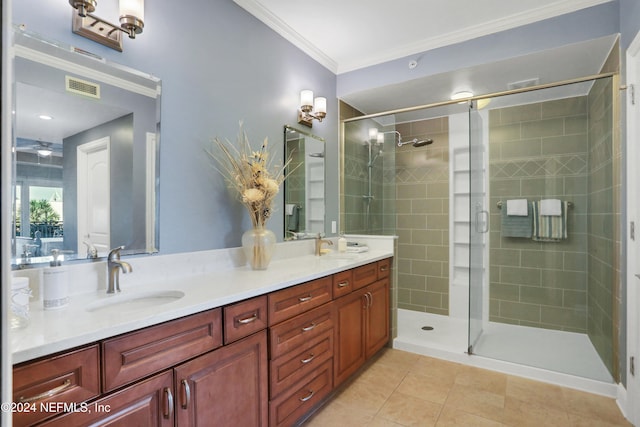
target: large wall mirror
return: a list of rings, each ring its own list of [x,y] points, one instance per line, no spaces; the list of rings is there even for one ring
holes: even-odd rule
[[[14,151],[14,190],[12,254],[14,267],[21,268],[50,261],[52,250],[61,250],[66,260],[105,256],[111,247],[124,246],[123,254],[156,252],[158,248],[157,197],[159,169],[160,81],[154,77],[107,61],[94,55],[15,29],[14,34]]]
[[[285,205],[284,226],[284,240],[292,240],[312,238],[325,231],[325,140],[319,136],[285,125],[284,134],[285,158],[292,158],[289,167],[290,171],[284,184],[284,201]]]

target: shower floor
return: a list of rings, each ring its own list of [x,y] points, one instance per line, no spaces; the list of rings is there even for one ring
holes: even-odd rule
[[[584,389],[589,389],[588,385],[592,382],[577,381],[578,385],[572,384],[570,376],[604,383],[605,387],[588,390],[605,394],[614,392],[609,385],[613,385],[612,377],[599,357],[586,334],[582,334],[503,324],[490,322],[483,332],[475,347],[473,356],[466,355],[468,329],[467,320],[402,309],[398,309],[398,335],[393,344],[394,348],[468,364],[476,365]],[[432,326],[434,330],[424,331],[422,326]],[[554,372],[568,375],[553,375]],[[528,371],[526,367],[537,368]],[[505,362],[502,367],[499,361]]]

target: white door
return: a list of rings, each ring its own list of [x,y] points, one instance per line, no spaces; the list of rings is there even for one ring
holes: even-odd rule
[[[110,248],[110,137],[105,137],[77,147],[77,165],[78,247],[78,254],[86,250],[85,242],[92,244],[98,251],[99,256],[105,256]]]
[[[640,33],[638,33],[627,51],[627,89],[626,93],[627,103],[627,207],[629,230],[633,223],[634,233],[629,232],[627,239],[627,373],[627,416],[636,425],[640,426],[640,257],[640,172],[638,168],[640,161],[640,101],[638,97],[640,86]]]

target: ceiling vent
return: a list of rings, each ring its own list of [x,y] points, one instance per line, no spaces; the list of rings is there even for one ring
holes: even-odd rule
[[[100,99],[100,85],[95,83],[83,80],[73,77],[67,75],[65,78],[66,86],[66,90],[75,94],[86,96],[97,99]]]
[[[508,83],[508,88],[509,90],[513,90],[525,88],[535,86],[539,84],[539,78],[533,78],[531,79],[514,82]]]

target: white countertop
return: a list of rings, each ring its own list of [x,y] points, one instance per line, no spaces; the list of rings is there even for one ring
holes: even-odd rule
[[[43,310],[41,300],[30,303],[30,322],[26,328],[11,331],[10,342],[14,364],[79,346],[117,335],[274,291],[393,256],[393,250],[372,248],[369,252],[352,255],[347,260],[336,256],[324,256],[304,255],[291,258],[273,260],[267,270],[253,271],[248,267],[222,268],[218,271],[190,274],[168,278],[159,273],[154,280],[148,280],[130,287],[121,275],[121,294],[114,294],[119,298],[128,293],[133,294],[162,290],[175,290],[185,292],[183,298],[136,311],[116,311],[110,310],[90,312],[85,309],[96,301],[114,298],[113,294],[109,295],[102,289],[72,295],[69,305],[59,310]],[[125,276],[134,277],[136,269],[136,258],[128,260],[133,266],[134,272]]]

